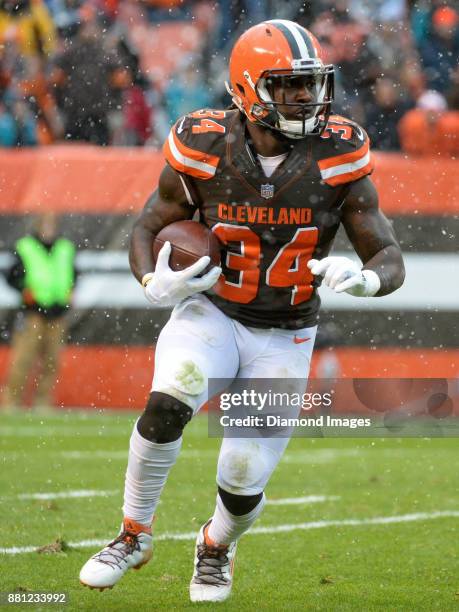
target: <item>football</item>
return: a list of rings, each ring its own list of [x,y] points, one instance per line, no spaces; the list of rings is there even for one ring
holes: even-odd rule
[[[172,223],[163,228],[156,237],[153,244],[153,253],[155,264],[157,259],[158,254],[165,242],[170,241],[172,248],[169,263],[170,268],[175,271],[182,270],[191,265],[205,255],[210,257],[210,262],[208,266],[202,273],[203,274],[210,270],[213,266],[220,265],[220,260],[221,256],[220,251],[221,246],[219,240],[211,230],[201,223],[189,220],[185,220]]]

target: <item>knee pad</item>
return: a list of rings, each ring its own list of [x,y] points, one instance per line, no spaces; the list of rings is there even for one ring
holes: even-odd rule
[[[262,493],[274,469],[281,458],[281,454],[275,452],[261,443],[240,439],[226,439],[223,443],[218,462],[217,473],[217,484],[224,490],[237,496],[252,496]]]
[[[137,423],[137,428],[140,435],[144,438],[150,441],[161,444],[175,441],[181,437],[184,427],[191,419],[193,412],[191,408],[179,400],[169,395],[159,392],[152,392],[150,396],[144,412],[141,416]]]
[[[245,496],[232,494],[226,491],[219,486],[218,489],[218,493],[225,507],[232,515],[239,516],[245,515],[249,513],[259,504],[263,497],[263,492],[258,494]]]

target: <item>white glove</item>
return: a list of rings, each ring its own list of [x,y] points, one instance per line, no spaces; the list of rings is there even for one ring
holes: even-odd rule
[[[147,299],[153,304],[160,307],[172,307],[193,294],[210,289],[217,281],[221,273],[221,268],[215,266],[202,277],[193,278],[207,268],[211,258],[207,256],[202,257],[192,265],[180,271],[173,271],[169,266],[169,259],[171,251],[171,242],[165,242],[158,255],[154,273],[149,273],[143,277],[142,282]]]
[[[345,292],[356,297],[370,297],[375,295],[380,288],[381,283],[377,274],[371,270],[362,270],[359,265],[346,257],[330,256],[321,260],[311,259],[307,264],[309,268],[314,275],[324,275],[323,283],[337,293]]]

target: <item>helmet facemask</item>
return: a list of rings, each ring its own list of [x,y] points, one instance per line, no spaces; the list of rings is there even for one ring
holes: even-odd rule
[[[320,62],[316,62],[308,67],[302,65],[299,69],[285,70],[268,70],[261,75],[255,86],[255,92],[259,101],[252,106],[251,113],[259,124],[281,133],[288,138],[301,139],[311,135],[320,135],[325,128],[330,112],[330,108],[333,97],[333,67],[329,65],[325,66]],[[310,102],[287,101],[289,89],[300,89],[305,88],[311,98]],[[277,96],[278,102],[274,98],[277,90]]]

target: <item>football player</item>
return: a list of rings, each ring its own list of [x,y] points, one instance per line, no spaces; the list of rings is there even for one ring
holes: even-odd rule
[[[148,402],[132,433],[126,477],[122,528],[117,538],[83,565],[80,582],[93,588],[113,587],[128,569],[143,566],[152,556],[152,521],[163,487],[180,451],[184,427],[207,400],[207,379],[261,378],[298,380],[298,391],[302,391],[308,375],[319,310],[317,288],[321,282],[337,293],[345,292],[357,297],[382,296],[399,289],[405,277],[402,256],[390,224],[378,208],[378,196],[370,177],[373,167],[366,132],[353,121],[331,114],[334,69],[324,63],[318,41],[309,31],[291,21],[271,20],[252,27],[237,40],[231,54],[229,90],[234,104],[231,110],[198,110],[178,119],[164,146],[166,163],[156,192],[151,196],[133,230],[130,254],[131,267],[151,304],[174,309],[156,344],[154,379]],[[256,439],[223,438],[217,469],[218,492],[214,513],[198,533],[190,595],[192,601],[222,601],[230,595],[236,543],[263,511],[265,488],[289,441],[276,436]],[[168,264],[171,246],[165,243],[154,266],[151,241],[168,224],[193,217],[197,210],[203,223],[216,233],[223,247],[222,266],[199,276],[210,262],[207,256],[183,271],[172,271]],[[338,225],[342,224],[362,264],[329,254]]]

